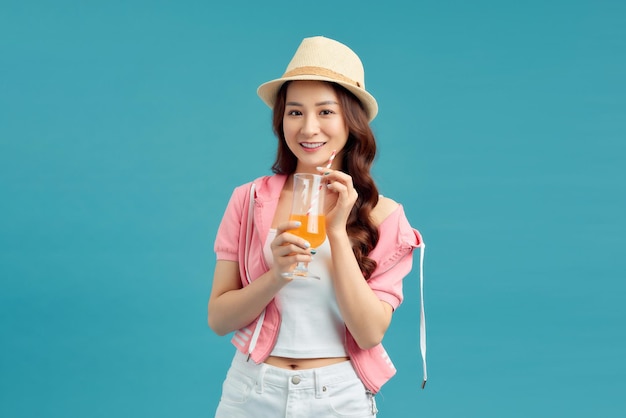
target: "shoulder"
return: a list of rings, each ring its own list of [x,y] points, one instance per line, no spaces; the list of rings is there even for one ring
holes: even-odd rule
[[[397,210],[400,205],[392,199],[385,197],[381,195],[376,206],[373,209],[370,215],[373,223],[377,226],[381,224],[392,214]]]
[[[404,211],[403,205],[390,199],[385,199],[381,198],[380,208],[377,216],[385,216],[377,225],[379,234],[379,238],[375,248],[367,255],[378,263],[377,272],[384,272],[388,270],[402,259],[404,259],[407,254],[411,254],[413,249],[420,246],[422,241],[419,233],[416,229],[412,227]]]

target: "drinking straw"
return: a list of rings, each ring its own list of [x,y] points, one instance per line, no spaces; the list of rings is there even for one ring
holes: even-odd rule
[[[329,169],[331,168],[331,166],[336,154],[336,150],[333,150],[329,158],[326,168]]]
[[[310,206],[307,212],[307,215],[311,213],[312,209],[317,205],[317,202],[319,198],[319,194],[321,191],[323,187],[324,186],[320,183],[319,187],[314,194],[311,200]],[[328,162],[326,166],[327,169],[330,169],[333,161],[336,155],[336,150],[333,150],[329,158]]]

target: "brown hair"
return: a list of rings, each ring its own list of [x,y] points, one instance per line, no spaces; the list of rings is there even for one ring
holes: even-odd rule
[[[352,209],[347,222],[347,231],[351,240],[353,251],[366,280],[369,279],[376,267],[376,262],[367,255],[373,250],[379,240],[378,229],[370,218],[371,210],[377,205],[379,195],[378,190],[371,175],[370,170],[376,154],[376,142],[365,111],[360,101],[350,92],[336,83],[328,83],[335,91],[342,109],[343,116],[349,131],[348,140],[342,151],[342,170],[352,177],[353,184],[358,193],[357,201]],[[278,147],[275,161],[272,166],[272,171],[277,174],[294,174],[297,164],[297,159],[288,147],[284,138],[283,123],[287,89],[289,82],[285,82],[279,89],[273,111],[273,129],[278,139]]]

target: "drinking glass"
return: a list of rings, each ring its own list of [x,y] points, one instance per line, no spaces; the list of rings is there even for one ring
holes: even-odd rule
[[[323,187],[323,177],[315,174],[306,174],[298,173],[294,175],[293,195],[290,221],[299,221],[301,226],[289,232],[308,241],[311,246],[311,253],[315,254],[315,249],[323,243],[326,237],[324,207],[325,187]],[[285,273],[285,277],[298,278],[312,278],[319,279],[319,277],[310,274],[305,263],[299,262],[293,272]]]

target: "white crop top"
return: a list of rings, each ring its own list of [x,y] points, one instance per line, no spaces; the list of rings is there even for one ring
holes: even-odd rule
[[[309,271],[321,279],[307,278],[296,278],[282,288],[276,296],[276,300],[281,313],[281,324],[277,340],[271,355],[292,358],[320,358],[343,357],[348,356],[344,345],[345,337],[345,325],[338,308],[329,268],[331,261],[330,246],[327,239],[318,249],[313,259],[308,266]],[[270,248],[271,241],[275,238],[276,230],[270,229],[264,248],[264,255],[267,263],[270,268],[274,262]]]

